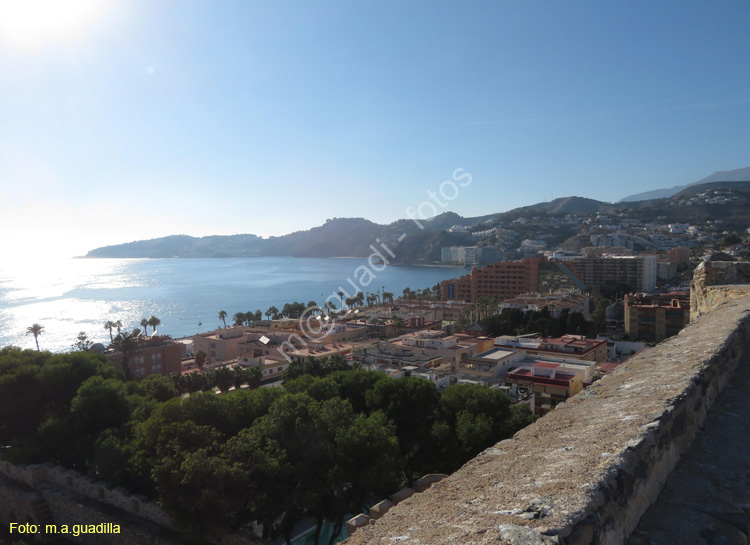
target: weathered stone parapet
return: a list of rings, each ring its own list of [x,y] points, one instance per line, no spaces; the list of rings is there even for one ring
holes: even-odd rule
[[[362,527],[345,543],[349,545],[398,543],[427,545],[448,543],[463,544],[559,544],[571,545],[624,543],[648,507],[655,501],[666,479],[699,430],[709,408],[740,362],[750,365],[750,296],[723,304],[688,326],[678,335],[622,365],[613,373],[506,441],[484,451],[456,473],[396,505],[373,524]]]
[[[156,503],[140,495],[133,495],[121,487],[111,487],[106,482],[96,481],[73,470],[55,466],[51,464],[31,465],[16,465],[0,460],[0,524],[20,521],[43,525],[48,524],[66,525],[111,523],[121,526],[121,534],[107,534],[106,542],[116,545],[174,545],[181,542],[177,530],[167,515]],[[215,536],[210,542],[234,545],[256,545],[258,541],[241,534],[236,533]],[[102,542],[102,535],[65,535],[68,541],[84,544],[97,544]]]
[[[750,294],[750,262],[738,262],[704,261],[695,269],[693,278],[691,282],[691,321],[728,301]]]

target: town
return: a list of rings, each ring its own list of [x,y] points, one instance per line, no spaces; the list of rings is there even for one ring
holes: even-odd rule
[[[468,234],[477,241],[474,246],[454,246],[441,248],[442,263],[466,266],[467,274],[422,290],[405,289],[397,298],[383,287],[372,293],[351,295],[342,291],[321,309],[315,302],[286,304],[283,309],[236,313],[228,326],[226,310],[218,313],[225,327],[179,340],[159,335],[139,336],[133,355],[127,354],[128,371],[138,379],[154,373],[173,376],[181,392],[199,391],[207,386],[201,375],[224,374],[226,390],[233,382],[226,369],[237,373],[237,384],[280,385],[289,372],[309,361],[333,359],[394,377],[415,376],[433,382],[440,390],[452,384],[479,384],[502,389],[514,402],[527,403],[535,415],[543,415],[638,352],[678,333],[689,321],[689,278],[696,264],[718,252],[721,259],[740,259],[750,255],[748,233],[732,227],[743,220],[729,215],[697,224],[642,222],[634,214],[572,213],[518,217],[500,226],[495,219],[472,225],[454,225],[448,232]],[[746,202],[748,193],[742,189],[696,190],[669,200],[669,207],[696,209],[705,205],[717,206]],[[115,363],[121,363],[124,357],[115,344],[104,353]],[[306,321],[300,319],[306,308],[316,310]],[[315,323],[315,335],[309,333],[309,318]],[[242,381],[241,370],[256,378]]]

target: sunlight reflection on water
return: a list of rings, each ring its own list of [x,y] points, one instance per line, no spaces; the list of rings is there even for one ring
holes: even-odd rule
[[[27,348],[35,347],[33,337],[24,333],[35,322],[45,327],[39,341],[41,349],[60,351],[69,349],[80,331],[85,331],[94,342],[109,342],[109,334],[104,327],[104,322],[120,320],[127,331],[139,326],[140,319],[155,315],[161,319],[160,332],[179,338],[219,327],[218,311],[226,310],[229,324],[233,313],[260,310],[264,313],[272,304],[281,310],[285,302],[313,300],[320,304],[341,286],[350,294],[354,291],[346,281],[358,266],[365,263],[365,259],[241,258],[217,259],[69,259],[51,262],[0,264],[0,347],[11,344]],[[373,293],[384,286],[398,297],[405,287],[428,288],[441,280],[467,273],[463,268],[390,267],[377,273],[372,285],[362,288]]]

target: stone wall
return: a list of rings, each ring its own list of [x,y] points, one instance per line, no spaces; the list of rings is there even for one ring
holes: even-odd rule
[[[169,517],[156,503],[138,495],[132,495],[126,490],[120,487],[111,488],[107,483],[95,481],[72,470],[48,464],[22,466],[18,466],[5,462],[0,462],[0,473],[34,488],[43,482],[48,482],[76,494],[93,499],[168,528],[172,526]]]
[[[629,360],[614,372],[524,430],[484,452],[448,478],[394,506],[385,516],[356,531],[346,545],[373,544],[531,544],[599,545],[624,543],[648,507],[653,503],[683,452],[689,447],[708,410],[738,365],[750,365],[750,296],[744,296],[717,307],[662,344]]]
[[[691,285],[691,321],[724,303],[750,293],[750,262],[736,262],[704,261],[695,270]]]
[[[105,482],[98,482],[75,471],[50,464],[32,465],[15,465],[8,462],[0,462],[0,520],[4,523],[17,522],[22,523],[66,525],[70,526],[109,523],[120,525],[120,533],[64,535],[70,541],[83,544],[138,545],[175,545],[182,542],[167,514],[155,502],[138,495],[134,495],[120,487],[111,487]],[[239,534],[216,536],[216,542],[233,545],[253,545],[257,542]]]

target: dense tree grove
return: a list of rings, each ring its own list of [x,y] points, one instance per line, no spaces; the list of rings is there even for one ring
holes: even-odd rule
[[[418,378],[392,379],[380,373],[348,368],[340,359],[314,360],[292,366],[283,388],[258,388],[257,376],[222,367],[197,388],[189,387],[182,377],[151,376],[141,381],[128,381],[101,356],[83,351],[58,355],[10,347],[0,350],[0,445],[11,445],[1,453],[8,461],[28,463],[51,461],[155,498],[185,532],[185,538],[199,541],[210,532],[237,529],[253,521],[259,522],[264,537],[291,539],[293,526],[305,517],[317,521],[316,544],[326,521],[335,527],[331,543],[340,532],[346,519],[427,473],[452,472],[483,449],[511,435],[534,419],[526,405],[511,406],[501,391],[469,385],[453,385],[440,394],[431,382]]]
[[[500,314],[496,314],[480,320],[480,323],[488,328],[487,335],[494,337],[502,335],[520,335],[532,333],[539,333],[547,337],[559,337],[565,334],[572,334],[595,335],[595,328],[591,322],[587,321],[580,312],[570,312],[565,308],[557,318],[553,318],[548,308],[544,306],[541,310],[524,312],[520,309],[504,309]]]

